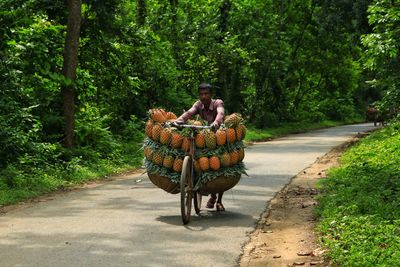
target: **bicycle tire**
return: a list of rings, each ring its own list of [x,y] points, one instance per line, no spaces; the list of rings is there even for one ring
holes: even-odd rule
[[[191,209],[193,194],[193,182],[191,170],[191,160],[190,156],[185,156],[183,163],[180,183],[181,205],[181,215],[183,224],[185,224],[189,223],[191,215]]]

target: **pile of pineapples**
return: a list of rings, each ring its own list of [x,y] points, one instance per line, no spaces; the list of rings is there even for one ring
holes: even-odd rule
[[[224,122],[219,129],[215,132],[210,129],[196,131],[195,140],[196,149],[194,167],[198,178],[196,186],[198,189],[203,184],[216,178],[222,175],[226,177],[234,176],[245,172],[243,161],[245,155],[243,142],[246,132],[242,117],[237,112],[225,117]],[[167,121],[175,121],[177,117],[174,113],[166,111],[162,109],[151,109],[149,112],[149,119],[146,124],[145,129],[146,137],[144,144],[145,165],[148,173],[152,173],[169,178],[172,182],[179,183],[184,156],[189,150],[189,129],[184,129],[180,130],[176,128],[168,126]],[[206,121],[199,120],[189,120],[186,124],[199,125],[206,125]]]

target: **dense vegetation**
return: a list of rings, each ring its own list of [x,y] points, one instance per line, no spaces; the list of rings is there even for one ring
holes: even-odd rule
[[[400,161],[400,123],[395,123],[381,131],[373,134],[345,153],[342,159],[342,166],[331,171],[328,179],[324,180],[322,187],[324,192],[323,196],[319,200],[320,204],[318,211],[322,219],[318,227],[322,233],[322,241],[329,249],[329,254],[332,259],[341,266],[397,266],[400,261]]]
[[[11,203],[59,188],[142,164],[143,125],[149,108],[162,107],[178,114],[189,107],[196,98],[198,82],[208,82],[216,86],[215,96],[224,99],[227,113],[241,112],[247,121],[250,139],[265,139],[285,133],[299,131],[301,127],[309,128],[351,121],[364,117],[365,107],[374,101],[384,114],[394,115],[400,104],[400,0],[394,0],[206,0],[66,0],[1,0],[0,8],[0,205]],[[319,210],[322,219],[320,228],[333,260],[343,266],[396,266],[400,260],[399,168],[400,126],[394,121],[390,127],[370,137],[345,155],[342,167],[333,171],[323,186],[324,193]]]
[[[330,172],[328,179],[322,183],[323,194],[319,201],[318,213],[321,219],[318,227],[320,231],[322,243],[329,249],[328,254],[332,261],[341,266],[397,266],[400,261],[400,190],[400,153],[400,125],[397,116],[390,126],[366,138],[359,144],[348,151],[341,160],[342,166]],[[368,8],[369,22],[372,27],[372,32],[361,37],[364,48],[363,62],[365,69],[364,76],[369,77],[367,84],[374,88],[384,89],[383,99],[378,105],[389,110],[392,106],[398,109],[400,101],[399,74],[400,1],[374,1]]]
[[[382,105],[387,107],[399,102],[399,1],[343,0],[337,1],[207,0],[172,0],[168,1],[152,0],[67,0],[2,0],[0,4],[0,59],[0,178],[0,203],[9,203],[77,182],[141,164],[140,149],[146,112],[150,107],[163,107],[178,114],[196,99],[196,85],[204,80],[215,85],[217,97],[223,98],[228,112],[241,112],[253,129],[300,123],[318,123],[325,120],[346,121],[362,116],[367,102],[383,99]],[[73,44],[70,37],[72,22],[80,25],[77,69],[66,63]],[[79,20],[68,15],[79,4]]]

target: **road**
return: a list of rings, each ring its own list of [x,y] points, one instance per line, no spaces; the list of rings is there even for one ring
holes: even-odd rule
[[[134,175],[89,188],[56,195],[50,200],[14,210],[0,217],[0,266],[141,266],[236,266],[244,245],[248,240],[248,233],[252,232],[261,214],[265,211],[268,201],[298,173],[334,147],[344,142],[357,133],[373,129],[372,124],[358,124],[313,131],[308,133],[292,135],[272,141],[249,146],[246,150],[245,162],[249,176],[244,176],[238,185],[224,195],[225,212],[202,211],[200,216],[193,216],[191,223],[187,226],[181,225],[179,195],[173,195],[153,186],[145,175]]]

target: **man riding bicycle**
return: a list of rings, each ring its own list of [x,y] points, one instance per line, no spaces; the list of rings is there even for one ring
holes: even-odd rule
[[[199,100],[195,102],[191,108],[187,111],[182,114],[175,122],[179,124],[183,124],[194,115],[199,114],[201,118],[207,121],[211,127],[215,130],[219,128],[222,123],[224,119],[224,105],[222,99],[212,99],[211,96],[212,92],[212,88],[210,84],[205,83],[201,83],[198,87]],[[211,194],[211,196],[207,203],[206,208],[213,208],[216,203],[216,211],[224,211],[225,209],[222,203],[223,192],[218,192],[218,199],[216,194]]]

